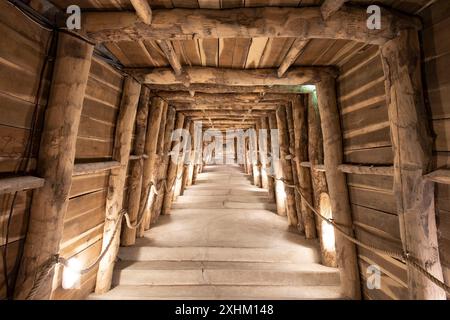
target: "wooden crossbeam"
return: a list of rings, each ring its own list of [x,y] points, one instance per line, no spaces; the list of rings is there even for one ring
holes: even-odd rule
[[[309,41],[308,40],[304,40],[296,39],[289,50],[280,66],[277,71],[278,77],[282,77],[288,69],[296,60],[301,53],[302,53]]]
[[[308,40],[313,38],[354,40],[361,42],[380,45],[391,39],[395,38],[400,29],[421,28],[420,21],[414,17],[402,15],[383,7],[381,12],[382,30],[368,30],[366,25],[367,19],[367,14],[364,8],[348,6],[330,16],[327,20],[323,20],[321,7],[304,7],[298,8],[278,7],[245,8],[220,10],[200,9],[167,9],[153,10],[151,25],[145,24],[134,13],[126,12],[83,12],[82,32],[95,41],[158,40],[169,40],[173,39],[184,40],[208,38],[229,38],[290,37]]]
[[[183,69],[192,84],[212,84],[232,86],[272,86],[276,85],[287,86],[311,85],[317,83],[323,78],[331,75],[336,76],[337,74],[335,69],[330,67],[299,67],[288,70],[283,78],[279,78],[276,69],[263,69],[241,70],[221,68],[201,67],[188,67]],[[142,68],[138,69],[128,69],[126,70],[141,82],[145,84],[156,84],[175,85],[184,83],[184,79],[174,74],[172,70],[168,68]]]
[[[233,93],[237,93],[246,94],[253,93],[266,94],[270,93],[281,94],[302,94],[311,92],[311,88],[299,85],[281,86],[257,86],[259,85],[251,86],[233,86],[213,84],[201,84],[191,83],[189,88],[182,84],[145,84],[148,88],[154,91],[164,91],[179,92],[183,91],[185,92],[194,93],[193,97],[198,95],[200,93],[216,94]]]
[[[206,110],[242,110],[247,111],[251,108],[254,110],[276,110],[279,104],[225,104],[221,105],[217,104],[174,104],[176,103],[170,105],[175,107],[177,111],[181,111]]]
[[[183,72],[183,69],[177,55],[176,54],[171,42],[166,40],[157,40],[157,42],[159,46],[164,53],[176,76],[181,76]]]
[[[176,92],[170,91],[162,91],[154,93],[169,102],[202,103],[249,103],[270,102],[289,101],[295,97],[295,94],[282,94],[270,93],[266,94],[252,93],[245,93],[241,94],[235,93],[208,93],[200,92],[193,96],[188,91],[180,91]]]
[[[23,176],[21,177],[16,177],[0,179],[0,194],[11,193],[26,190],[41,188],[44,184],[45,180],[44,179],[32,176]]]
[[[323,19],[326,20],[328,19],[334,14],[341,9],[345,2],[349,1],[347,0],[325,0],[320,9]]]
[[[389,176],[393,176],[394,174],[394,170],[393,166],[365,166],[355,165],[343,164],[338,167],[338,168],[341,172],[355,174],[376,175]]]
[[[152,21],[152,11],[149,4],[147,0],[130,0],[130,1],[134,8],[136,12],[136,14],[141,21],[147,25],[150,25]]]
[[[450,184],[450,169],[440,169],[430,173],[425,176],[425,179],[442,184]]]
[[[118,168],[121,166],[120,162],[116,161],[107,161],[105,162],[101,162],[85,163],[75,164],[74,167],[72,176],[78,176],[96,173],[110,170]]]

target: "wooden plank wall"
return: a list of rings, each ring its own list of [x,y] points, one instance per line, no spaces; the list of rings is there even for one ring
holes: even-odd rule
[[[94,58],[92,62],[79,128],[76,150],[76,163],[112,160],[112,156],[116,119],[119,111],[123,81],[123,76],[101,60]],[[74,177],[71,189],[69,203],[64,225],[60,254],[67,259],[73,257],[78,258],[84,267],[91,264],[101,252],[107,188],[109,175],[109,171],[99,173]],[[62,273],[58,272],[55,280],[53,298],[58,299],[78,299],[83,298],[93,290],[95,285],[97,268],[95,268],[81,278],[81,288],[74,290],[63,290],[60,286]]]
[[[5,1],[0,1],[0,32],[2,36],[0,43],[0,177],[34,171],[36,165],[37,147],[39,140],[39,132],[41,131],[43,111],[48,93],[51,64],[45,64],[45,58],[49,49],[52,36],[51,32],[40,27],[25,17]],[[27,217],[29,210],[31,191],[27,192],[18,192],[14,203],[14,194],[0,195],[0,299],[6,298],[6,291],[4,271],[4,253],[6,256],[7,271],[10,284],[16,273],[16,265],[26,229]],[[9,231],[8,244],[6,247],[8,217],[12,211]],[[35,124],[35,135],[30,139],[33,121]]]
[[[348,163],[374,165],[393,165],[393,155],[391,143],[384,84],[384,76],[381,60],[377,46],[365,46],[349,60],[341,66],[341,74],[338,80],[338,95],[341,117],[341,122],[344,140],[344,161]],[[398,217],[396,213],[396,203],[392,190],[394,178],[386,176],[374,176],[347,174],[347,180],[356,236],[362,241],[389,250],[401,250],[401,244]],[[387,258],[358,247],[358,254],[362,289],[364,299],[406,299],[408,295],[406,265],[394,258]],[[366,283],[369,275],[366,268],[371,265],[378,265],[382,273],[381,289],[369,289]]]
[[[450,74],[447,69],[450,64],[450,40],[448,36],[450,29],[450,2],[441,0],[421,13],[424,23],[424,29],[422,33],[423,55],[423,69],[425,72],[425,83],[426,87],[425,98],[430,115],[431,122],[435,137],[434,150],[434,163],[435,169],[440,168],[450,168]],[[447,284],[450,284],[450,185],[436,184],[436,207],[438,218],[440,256],[445,278]]]

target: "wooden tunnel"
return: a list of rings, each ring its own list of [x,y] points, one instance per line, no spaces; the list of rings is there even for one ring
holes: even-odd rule
[[[0,1],[0,29],[3,36],[0,47],[0,206],[1,238],[0,297],[12,299],[83,299],[93,292],[100,294],[110,290],[119,247],[131,246],[158,222],[161,216],[170,214],[175,200],[194,184],[209,160],[203,156],[226,130],[243,130],[243,138],[233,138],[229,153],[256,186],[262,189],[291,230],[318,243],[322,265],[339,268],[342,296],[351,299],[447,299],[450,282],[450,142],[447,132],[450,119],[449,79],[446,66],[450,63],[450,41],[446,33],[450,22],[450,3],[445,0],[360,1],[328,0],[245,1],[195,0],[70,1],[81,7],[81,30],[66,30],[66,0]],[[64,262],[76,256],[89,269],[81,275],[79,289],[62,288]],[[340,230],[334,232],[335,251],[326,247],[326,223],[316,213],[325,213]],[[380,266],[382,288],[369,290],[366,285],[369,265]],[[381,30],[368,30],[368,5],[380,4]],[[174,141],[173,133],[183,129],[191,138]],[[207,132],[217,135],[205,142]],[[211,158],[224,157],[215,150]]]

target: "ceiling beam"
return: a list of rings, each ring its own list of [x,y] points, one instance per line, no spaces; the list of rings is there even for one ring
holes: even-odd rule
[[[271,102],[289,101],[295,98],[296,94],[280,94],[270,93],[266,94],[252,93],[245,94],[227,93],[218,93],[220,94],[199,92],[195,96],[191,96],[188,91],[171,92],[173,91],[159,91],[154,94],[168,101],[173,102],[198,103],[248,103]]]
[[[345,2],[349,1],[347,0],[325,0],[323,4],[322,4],[320,8],[322,16],[324,20],[327,20],[338,11],[341,9]]]
[[[276,110],[280,104],[254,104],[256,105],[250,104],[225,104],[221,105],[217,104],[192,104],[174,103],[169,104],[174,107],[177,111],[198,110],[237,110],[248,111],[249,109],[256,110]]]
[[[146,86],[153,91],[182,91],[189,92],[196,91],[195,96],[201,93],[219,94],[224,93],[242,93],[240,94],[255,93],[265,94],[269,93],[290,94],[295,94],[310,93],[312,89],[307,86],[296,85],[292,86],[233,86],[209,84],[192,84],[188,87],[181,84],[170,85],[158,84],[147,84]]]
[[[130,0],[130,1],[134,8],[138,17],[144,24],[149,25],[152,23],[152,11],[149,4],[147,0]]]
[[[156,41],[163,52],[165,56],[172,68],[176,76],[181,76],[183,72],[183,69],[181,64],[170,41],[162,40],[158,40]]]
[[[277,73],[280,78],[283,76],[288,69],[296,60],[299,56],[304,50],[309,41],[308,40],[304,40],[296,39],[289,50],[280,66],[279,67]]]
[[[151,25],[144,24],[134,13],[126,12],[83,12],[82,32],[95,41],[152,40],[187,40],[203,38],[230,38],[291,37],[307,40],[314,38],[354,40],[361,42],[380,45],[396,37],[400,29],[421,28],[420,20],[414,17],[398,13],[383,7],[381,12],[382,30],[368,30],[366,25],[367,15],[365,8],[346,6],[324,21],[322,15],[320,7],[270,7],[215,10],[205,9],[167,9],[153,10],[153,16]]]
[[[204,109],[203,108],[204,112],[199,110],[190,110],[180,111],[188,117],[200,117],[204,116],[205,113],[211,116],[232,117],[241,117],[248,111],[246,110],[216,110]],[[267,114],[267,111],[261,110],[253,110],[252,113],[253,116],[257,117],[263,116]]]
[[[205,67],[185,67],[185,72],[189,78],[191,84],[211,84],[233,86],[271,86],[278,85],[283,86],[306,85],[311,85],[317,83],[325,77],[333,76],[337,76],[337,70],[331,67],[300,67],[292,68],[285,73],[285,77],[279,79],[276,69],[257,69],[245,70]],[[164,68],[130,68],[125,69],[143,84],[159,84],[172,85],[183,84],[183,80],[173,73],[172,69]]]

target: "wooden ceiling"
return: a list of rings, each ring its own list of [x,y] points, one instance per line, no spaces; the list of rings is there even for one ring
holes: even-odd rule
[[[265,38],[246,38],[175,40],[170,41],[180,64],[186,66],[244,69],[279,68],[297,38]],[[348,40],[318,39],[310,39],[296,59],[292,66],[342,66],[353,57],[366,51],[376,52],[375,46]],[[126,67],[133,68],[149,68],[170,67],[168,59],[156,40],[105,42],[104,46]],[[322,4],[324,0],[148,0],[152,9],[177,8],[226,9],[232,8],[280,6],[289,7],[318,6]],[[78,4],[83,10],[118,11],[134,10],[129,0],[49,0],[56,6],[63,10],[71,4]],[[351,4],[365,5],[376,3],[411,14],[417,13],[420,9],[429,4],[431,0],[393,0],[371,1],[356,0]],[[216,116],[220,118],[228,115],[224,113]],[[208,106],[202,106],[204,111],[209,110]],[[167,87],[163,90],[172,90]]]
[[[278,68],[295,40],[295,38],[239,38],[235,39],[203,39],[170,41],[181,64],[185,66],[198,66],[243,69],[264,68]],[[340,66],[362,50],[370,49],[370,46],[350,41],[342,40],[312,39],[292,65],[296,66],[313,65],[335,65]],[[154,40],[148,41],[125,41],[105,43],[106,48],[126,67],[169,67],[169,63],[161,49]],[[302,6],[316,6],[321,4],[324,0],[148,0],[153,9],[164,8],[210,8],[214,9],[227,8],[273,6],[297,7]],[[52,3],[62,9],[71,4],[78,4],[82,9],[91,10],[134,10],[128,0],[51,0]],[[415,13],[431,0],[384,0],[382,1],[352,1],[356,4],[363,4],[378,3],[410,13]]]

